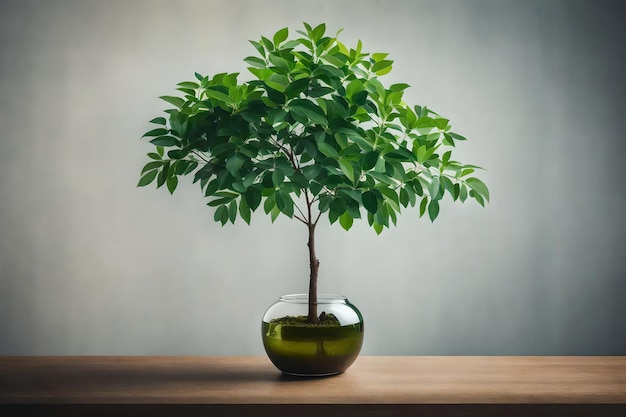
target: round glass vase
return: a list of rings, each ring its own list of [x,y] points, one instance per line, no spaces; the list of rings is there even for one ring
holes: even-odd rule
[[[265,350],[269,358],[277,368],[286,374],[300,376],[326,376],[338,374],[346,370],[356,359],[362,346],[364,330],[362,316],[358,309],[343,296],[331,294],[318,294],[317,311],[320,318],[320,324],[310,324],[306,322],[308,313],[308,294],[293,294],[280,297],[278,301],[269,307],[262,320],[262,337]]]

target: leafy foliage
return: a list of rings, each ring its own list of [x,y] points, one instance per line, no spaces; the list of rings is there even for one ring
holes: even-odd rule
[[[489,190],[483,182],[472,175],[479,167],[452,160],[451,148],[465,137],[451,131],[450,121],[424,106],[410,106],[403,101],[403,93],[409,86],[405,84],[383,85],[378,78],[392,70],[393,61],[384,53],[364,53],[360,40],[354,49],[349,49],[335,36],[327,36],[325,24],[314,27],[304,23],[304,31],[296,31],[299,37],[289,39],[288,28],[281,29],[270,39],[263,37],[258,41],[250,41],[258,54],[244,58],[254,79],[240,83],[237,74],[221,73],[210,77],[195,73],[195,79],[177,84],[178,95],[159,97],[172,106],[166,110],[167,116],[150,120],[158,126],[144,134],[157,150],[148,154],[150,161],[143,168],[139,186],[156,182],[157,188],[165,185],[171,194],[176,190],[179,176],[191,174],[214,209],[214,219],[223,225],[239,218],[250,224],[251,213],[260,208],[274,220],[281,214],[315,225],[321,214],[327,214],[331,224],[337,221],[348,231],[355,220],[364,216],[377,233],[397,222],[397,217],[403,208],[419,206],[420,217],[427,214],[432,222],[439,214],[439,201],[447,194],[463,203],[469,196],[482,205],[489,200]]]

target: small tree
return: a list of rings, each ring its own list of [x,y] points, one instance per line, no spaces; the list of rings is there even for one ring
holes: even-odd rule
[[[288,41],[288,28],[281,29],[270,39],[263,37],[258,42],[250,41],[259,55],[245,58],[254,79],[240,84],[237,73],[221,73],[210,77],[195,73],[196,81],[179,82],[177,90],[184,96],[161,96],[174,107],[165,111],[168,117],[158,117],[149,121],[160,126],[144,134],[157,149],[147,155],[152,160],[144,166],[138,186],[145,186],[156,180],[157,189],[165,184],[171,194],[176,189],[179,176],[193,173],[211,207],[215,208],[214,219],[223,225],[239,218],[249,224],[252,212],[261,206],[273,221],[281,214],[297,219],[307,227],[310,273],[308,323],[317,323],[317,286],[319,263],[315,251],[315,229],[322,214],[327,214],[331,224],[338,222],[347,231],[363,214],[378,235],[391,223],[395,225],[402,208],[419,206],[420,217],[427,213],[432,222],[439,214],[439,203],[446,193],[462,202],[471,197],[482,205],[489,200],[489,191],[483,182],[472,175],[477,167],[452,160],[451,147],[466,138],[451,131],[449,121],[426,107],[408,105],[401,99],[408,84],[394,84],[387,88],[377,79],[393,69],[387,53],[364,53],[360,40],[354,49],[349,49],[335,37],[327,36],[325,24],[314,27],[304,23],[305,31],[297,31],[300,37]]]

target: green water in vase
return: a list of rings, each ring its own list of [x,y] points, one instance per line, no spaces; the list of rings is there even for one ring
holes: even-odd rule
[[[263,343],[268,356],[275,366],[285,373],[297,375],[330,375],[341,373],[351,365],[359,354],[363,340],[363,322],[342,326],[338,324],[330,325],[311,325],[303,323],[286,323],[283,317],[269,322],[263,321],[262,326]]]

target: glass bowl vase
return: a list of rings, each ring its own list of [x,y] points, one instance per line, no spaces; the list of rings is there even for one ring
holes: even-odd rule
[[[282,296],[266,310],[262,320],[262,337],[265,350],[269,358],[277,368],[286,374],[301,376],[326,376],[338,374],[346,370],[356,360],[362,345],[364,332],[363,319],[358,309],[343,296],[331,294],[319,294],[317,298],[317,311],[319,315],[319,323],[313,324],[307,323],[308,307],[308,294],[294,294]]]

